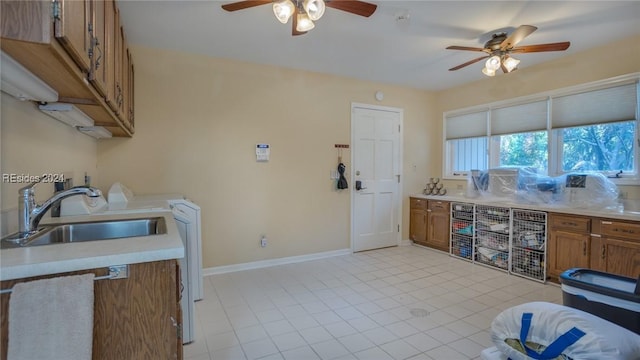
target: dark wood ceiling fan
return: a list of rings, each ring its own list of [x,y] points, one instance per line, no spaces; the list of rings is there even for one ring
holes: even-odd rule
[[[454,71],[465,67],[480,61],[484,59],[488,59],[497,56],[500,60],[498,64],[502,71],[506,73],[515,69],[505,65],[505,60],[510,58],[509,54],[520,53],[559,51],[564,51],[570,46],[570,42],[562,42],[532,45],[515,46],[525,38],[537,30],[537,27],[529,25],[522,25],[508,35],[503,32],[493,34],[492,38],[486,42],[483,48],[462,46],[450,46],[445,49],[483,52],[487,54],[449,69],[449,71]]]
[[[324,0],[323,2],[326,7],[348,12],[359,16],[368,17],[372,15],[377,10],[377,5],[363,1],[353,0]],[[231,12],[268,4],[279,2],[278,0],[246,0],[221,5],[222,9]],[[296,14],[294,14],[292,24],[292,35],[296,36],[304,34],[308,31],[297,31],[297,13],[302,13],[305,11],[304,6],[305,0],[290,0],[295,7]]]

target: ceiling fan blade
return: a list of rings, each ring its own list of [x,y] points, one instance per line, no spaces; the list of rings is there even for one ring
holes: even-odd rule
[[[324,6],[344,11],[365,17],[369,17],[376,11],[377,5],[370,3],[362,1],[352,0],[327,0]]]
[[[553,43],[533,45],[522,46],[513,48],[510,52],[513,53],[523,53],[538,52],[559,51],[563,51],[570,47],[570,42],[559,42],[557,43]]]
[[[305,34],[308,32],[302,32],[297,30],[297,17],[295,13],[292,17],[292,36],[296,36]]]
[[[246,1],[241,1],[222,5],[221,7],[225,10],[230,12],[244,9],[262,5],[272,3],[272,1],[270,0],[248,0]]]
[[[450,71],[454,71],[462,68],[480,61],[489,57],[491,56],[489,55],[485,56],[483,56],[469,61],[460,65],[457,66],[450,69],[448,70]]]
[[[483,48],[474,47],[458,46],[449,46],[445,49],[454,50],[458,50],[477,51],[481,51],[487,52],[487,49]]]
[[[532,33],[537,30],[537,27],[529,25],[521,25],[503,41],[500,45],[500,50],[506,50],[511,48],[518,44],[521,41]]]

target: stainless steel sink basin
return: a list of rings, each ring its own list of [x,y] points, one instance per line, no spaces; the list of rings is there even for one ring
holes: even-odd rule
[[[14,235],[3,239],[1,243],[1,248],[6,248],[27,247],[56,244],[102,240],[165,234],[167,232],[165,220],[163,217],[104,221],[58,224],[49,226],[45,226],[38,230],[35,234],[23,239],[19,239]]]

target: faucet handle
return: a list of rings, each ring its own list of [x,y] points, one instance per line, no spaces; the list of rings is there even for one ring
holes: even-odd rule
[[[37,181],[23,187],[18,190],[19,194],[23,195],[25,194],[32,193],[35,186],[36,185],[41,182],[44,178],[45,177],[40,177]]]

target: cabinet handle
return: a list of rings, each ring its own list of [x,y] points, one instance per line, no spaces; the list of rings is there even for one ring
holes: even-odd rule
[[[95,42],[94,44],[96,49],[99,53],[99,54],[96,59],[95,66],[95,70],[97,70],[99,69],[101,60],[103,53],[100,47],[100,42],[99,44],[98,38],[94,38]]]
[[[583,256],[586,256],[586,241],[583,241]]]
[[[604,244],[602,245],[602,249],[601,258],[604,259],[605,259],[606,253],[606,248]]]

